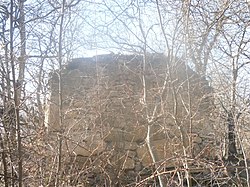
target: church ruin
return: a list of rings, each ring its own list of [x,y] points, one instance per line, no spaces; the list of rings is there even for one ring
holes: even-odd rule
[[[50,136],[63,131],[63,152],[87,158],[105,153],[109,153],[109,162],[124,170],[133,170],[139,173],[143,168],[153,166],[154,162],[161,163],[166,168],[173,167],[181,164],[183,156],[191,158],[205,158],[210,159],[216,156],[214,148],[214,128],[210,116],[212,108],[212,90],[207,81],[201,77],[180,59],[173,57],[167,57],[162,54],[136,55],[107,54],[86,58],[73,59],[62,71],[61,83],[62,87],[61,125],[59,111],[59,83],[58,74],[54,73],[51,79],[51,95],[49,109],[48,123]],[[153,155],[153,159],[147,144],[149,139]]]

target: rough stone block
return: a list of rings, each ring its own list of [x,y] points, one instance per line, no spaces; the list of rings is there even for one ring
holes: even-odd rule
[[[144,167],[146,167],[152,165],[152,159],[149,153],[148,148],[146,144],[144,144],[138,148],[137,149],[136,151],[137,153],[138,158],[141,162]]]

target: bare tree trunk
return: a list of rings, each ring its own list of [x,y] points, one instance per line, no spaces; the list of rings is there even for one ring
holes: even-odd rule
[[[5,127],[4,120],[5,106],[4,106],[6,102],[10,97],[10,81],[9,76],[8,61],[7,63],[8,56],[7,45],[5,45],[4,48],[4,58],[3,62],[1,59],[1,72],[0,70],[1,76],[1,88],[2,92],[0,96],[1,99],[3,103],[3,106],[1,106],[0,111],[0,115],[1,125],[3,125],[3,130]],[[8,161],[7,154],[8,156],[7,149],[8,149],[7,145],[7,141],[6,141],[4,132],[2,133],[1,129],[0,132],[0,147],[2,150],[2,154],[1,154],[3,166],[3,171],[4,177],[3,175],[4,181],[5,187],[7,187],[9,184],[8,171]],[[4,45],[6,42],[6,38],[3,38],[4,42]],[[4,26],[3,29],[4,31]]]
[[[17,125],[18,121],[17,120],[18,111],[17,100],[16,83],[15,73],[14,56],[13,52],[14,53],[13,49],[14,41],[13,36],[14,38],[14,0],[11,0],[10,21],[10,60],[12,75],[12,82],[14,90],[14,102],[15,116],[11,116],[11,117],[15,117],[15,124],[9,124],[11,129],[16,127],[12,127],[12,126]],[[15,182],[14,179],[14,175],[12,175],[12,184],[13,186]],[[10,141],[12,141],[9,143],[14,143],[15,139],[12,139],[11,137]],[[21,177],[19,173],[19,180],[21,180],[22,175],[21,173]],[[12,168],[12,174],[14,173]],[[10,131],[11,134],[14,132]],[[8,110],[10,110],[9,108]]]
[[[0,131],[0,146],[2,150],[2,156],[3,168],[4,172],[3,170],[4,176],[4,181],[5,187],[8,187],[9,182],[8,181],[8,169],[6,157],[6,152],[5,154],[6,150],[5,145],[4,146],[4,141],[2,137],[2,133]],[[1,115],[0,117],[1,119]]]
[[[17,140],[18,160],[18,164],[19,182],[19,187],[22,187],[23,181],[23,164],[22,160],[23,155],[22,150],[22,140],[21,136],[20,119],[19,112],[21,96],[21,92],[24,80],[25,65],[26,59],[26,36],[25,21],[24,4],[24,0],[20,0],[18,1],[19,5],[20,16],[19,19],[19,27],[21,46],[21,51],[19,59],[19,74],[17,82],[14,84],[15,96],[16,113],[16,117],[17,125],[16,123],[17,133]]]
[[[227,111],[227,117],[228,135],[228,160],[233,162],[233,161],[237,162],[237,155],[236,138],[236,133],[235,120],[237,120],[235,116],[236,114],[236,88],[237,90],[236,85],[238,74],[238,68],[236,63],[234,59],[232,61],[232,86],[231,104],[230,109],[231,110]]]
[[[15,128],[15,133],[17,141],[17,152],[18,174],[18,187],[22,187],[23,181],[23,173],[22,152],[22,142],[21,138],[20,119],[20,115],[19,111],[20,107],[21,89],[23,80],[24,78],[25,56],[25,40],[26,40],[25,36],[24,15],[24,8],[23,3],[21,0],[19,3],[20,18],[19,22],[20,28],[21,50],[21,54],[19,68],[19,76],[22,80],[21,81],[16,79],[16,75],[14,57],[14,53],[13,48],[14,42],[13,38],[14,34],[14,0],[11,0],[10,30],[10,58],[12,77],[12,81],[14,93],[14,103],[15,117]],[[14,141],[16,140],[12,140],[10,141]]]
[[[62,49],[63,45],[62,41],[63,37],[63,30],[64,20],[65,6],[66,0],[63,0],[61,10],[60,24],[59,33],[59,42],[58,40],[59,50],[58,54],[59,72],[58,74],[59,78],[59,96],[58,94],[59,100],[59,127],[60,129],[58,135],[58,152],[57,169],[57,173],[56,177],[55,186],[58,187],[60,186],[60,182],[62,169],[62,143],[63,139],[62,138],[64,130],[63,124],[62,103],[62,79],[61,81],[62,75]]]
[[[146,81],[145,77],[146,67],[146,50],[145,48],[144,52],[142,72],[143,91],[143,98],[142,98],[144,106],[146,110],[147,121],[148,120],[149,120],[147,126],[147,131],[146,142],[149,152],[150,156],[152,160],[155,165],[155,169],[157,174],[157,178],[159,182],[160,187],[164,187],[165,186],[163,178],[160,172],[158,167],[157,166],[157,162],[159,161],[157,157],[157,153],[155,151],[154,153],[153,146],[151,141],[152,131],[152,121],[154,121],[154,116],[150,116],[148,109],[147,100],[147,96]]]
[[[21,45],[20,52],[19,63],[19,67],[18,84],[18,97],[20,100],[21,96],[21,88],[23,84],[24,78],[25,67],[26,57],[26,35],[25,20],[24,3],[26,1],[22,0],[20,0],[18,1],[19,5],[19,9],[20,13],[19,20],[19,29]]]
[[[237,154],[236,141],[235,124],[234,118],[232,113],[230,112],[229,111],[227,119],[228,131],[228,160],[231,161],[237,161],[234,159],[237,159]]]

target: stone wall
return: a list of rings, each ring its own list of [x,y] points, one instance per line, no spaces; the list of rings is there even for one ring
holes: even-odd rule
[[[152,130],[150,134],[151,145],[156,157],[157,162],[165,162],[166,167],[172,167],[179,164],[184,153],[191,158],[195,157],[210,158],[215,156],[213,141],[214,137],[213,125],[209,119],[211,110],[212,90],[206,81],[180,60],[176,58],[168,58],[163,55],[150,54],[144,58],[139,55],[126,55],[110,54],[96,56],[92,58],[83,58],[75,59],[66,66],[62,73],[62,96],[63,100],[62,111],[62,122],[61,127],[59,121],[58,84],[58,74],[54,74],[51,80],[51,93],[48,122],[49,126],[49,133],[52,135],[63,131],[64,142],[63,143],[65,152],[81,156],[86,158],[106,152],[110,154],[109,158],[110,162],[123,169],[130,169],[138,171],[153,164],[146,142],[149,125]]]

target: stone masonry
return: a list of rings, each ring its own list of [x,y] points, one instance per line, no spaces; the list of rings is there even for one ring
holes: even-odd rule
[[[172,167],[178,164],[185,153],[188,157],[198,157],[211,158],[215,156],[213,141],[214,132],[213,125],[209,119],[212,108],[212,90],[207,81],[201,77],[180,59],[167,57],[161,54],[150,54],[146,56],[133,55],[109,54],[96,56],[91,58],[81,58],[72,60],[62,71],[62,124],[59,123],[58,82],[58,74],[54,73],[51,79],[51,95],[49,109],[48,130],[51,135],[63,131],[64,135],[63,148],[65,152],[74,155],[79,155],[86,158],[106,152],[111,152],[110,161],[125,169],[139,170],[153,164],[146,142],[148,126],[151,127],[150,137],[152,149],[155,154],[157,162],[166,162],[166,167]]]

